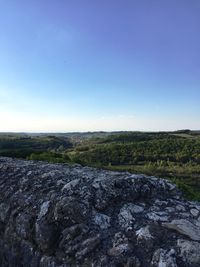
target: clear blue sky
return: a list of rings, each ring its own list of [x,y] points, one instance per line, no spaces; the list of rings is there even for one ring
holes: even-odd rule
[[[99,130],[174,130],[183,128],[200,129],[200,0],[56,0],[0,0],[0,131],[76,131]]]

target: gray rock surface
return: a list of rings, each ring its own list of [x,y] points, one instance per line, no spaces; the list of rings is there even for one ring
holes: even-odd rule
[[[182,198],[181,194],[174,185],[163,179],[141,175],[134,175],[126,172],[122,173],[95,169],[78,165],[52,164],[6,158],[0,158],[0,267],[7,267],[126,267],[200,267],[200,222],[199,217],[200,203],[187,201]]]
[[[170,229],[173,229],[188,237],[193,240],[200,241],[200,223],[196,222],[194,219],[190,221],[187,219],[180,219],[178,220],[174,220],[168,223],[165,223],[161,224],[165,227],[166,227]]]

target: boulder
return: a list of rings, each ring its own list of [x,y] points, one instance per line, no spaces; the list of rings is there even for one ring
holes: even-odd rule
[[[125,172],[114,172],[76,165],[58,164],[20,160],[0,157],[0,266],[5,267],[111,267],[196,267],[200,266],[200,203],[185,200],[175,185],[164,179]]]

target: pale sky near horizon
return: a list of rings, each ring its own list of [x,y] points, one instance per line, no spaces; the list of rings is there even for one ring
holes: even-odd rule
[[[186,129],[200,129],[200,0],[194,0],[116,0],[24,0],[0,0],[0,131],[47,132],[88,131],[104,130],[108,131],[119,130],[143,130],[150,131]]]

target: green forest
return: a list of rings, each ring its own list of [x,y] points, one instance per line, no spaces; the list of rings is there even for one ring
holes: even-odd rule
[[[185,131],[152,133],[150,132],[122,132],[106,133],[102,132],[96,133],[74,133],[70,134],[38,135],[0,135],[0,155],[5,156],[23,158],[30,160],[42,160],[55,163],[66,163],[70,164],[77,163],[81,165],[120,171],[128,171],[134,173],[141,173],[170,179],[180,187],[188,198],[200,200],[200,132]]]

